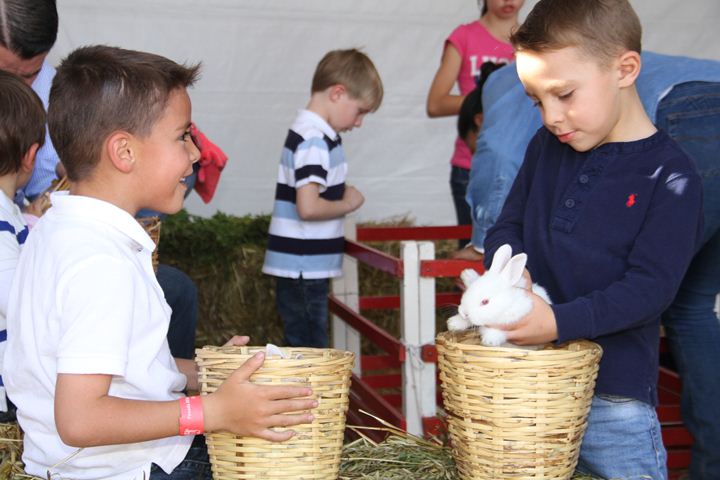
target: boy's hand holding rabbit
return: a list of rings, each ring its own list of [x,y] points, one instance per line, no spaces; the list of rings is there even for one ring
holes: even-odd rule
[[[475,326],[479,327],[483,344],[489,346],[513,346],[506,343],[511,342],[518,345],[539,345],[557,338],[556,324],[553,312],[549,306],[550,300],[545,289],[533,283],[525,266],[528,257],[523,253],[513,256],[510,245],[503,245],[494,254],[492,263],[485,275],[480,276],[473,270],[469,269],[462,272],[461,278],[466,287],[457,314],[448,320],[448,328],[453,331]]]
[[[524,316],[517,322],[509,324],[491,324],[487,326],[505,332],[507,341],[510,343],[522,346],[542,344],[556,340],[558,336],[556,320],[552,309],[548,303],[539,296],[531,292],[527,292],[532,301],[532,307],[529,313]]]

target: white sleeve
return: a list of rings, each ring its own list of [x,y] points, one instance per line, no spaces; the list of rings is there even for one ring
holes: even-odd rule
[[[97,255],[88,259],[63,276],[58,285],[57,293],[60,322],[60,339],[57,352],[57,373],[125,375],[133,321],[135,281],[131,265],[109,256]]]

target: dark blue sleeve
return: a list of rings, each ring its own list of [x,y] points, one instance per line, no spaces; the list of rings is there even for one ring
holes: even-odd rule
[[[673,300],[681,281],[702,237],[703,228],[702,191],[701,178],[685,163],[681,168],[665,168],[658,183],[644,222],[627,259],[628,267],[624,275],[604,289],[595,291],[566,303],[552,305],[558,328],[558,342],[581,338],[591,339],[655,322]]]

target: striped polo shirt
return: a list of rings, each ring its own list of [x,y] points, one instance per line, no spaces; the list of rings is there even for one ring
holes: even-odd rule
[[[281,277],[315,279],[335,277],[341,275],[342,259],[344,248],[343,216],[330,220],[306,221],[299,218],[296,203],[296,189],[311,183],[318,183],[321,197],[329,201],[342,200],[344,193],[347,168],[340,138],[330,125],[318,115],[308,110],[300,110],[288,133],[283,150],[279,167],[273,213],[269,231],[268,245],[262,272]]]

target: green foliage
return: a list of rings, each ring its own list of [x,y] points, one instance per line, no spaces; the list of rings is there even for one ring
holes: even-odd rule
[[[210,218],[205,218],[188,214],[184,209],[178,213],[163,220],[161,236],[160,251],[161,258],[183,259],[196,264],[214,263],[223,264],[229,259],[234,257],[243,245],[253,245],[264,248],[267,242],[268,231],[270,219],[268,215],[253,216],[249,215],[238,217],[218,212]]]

